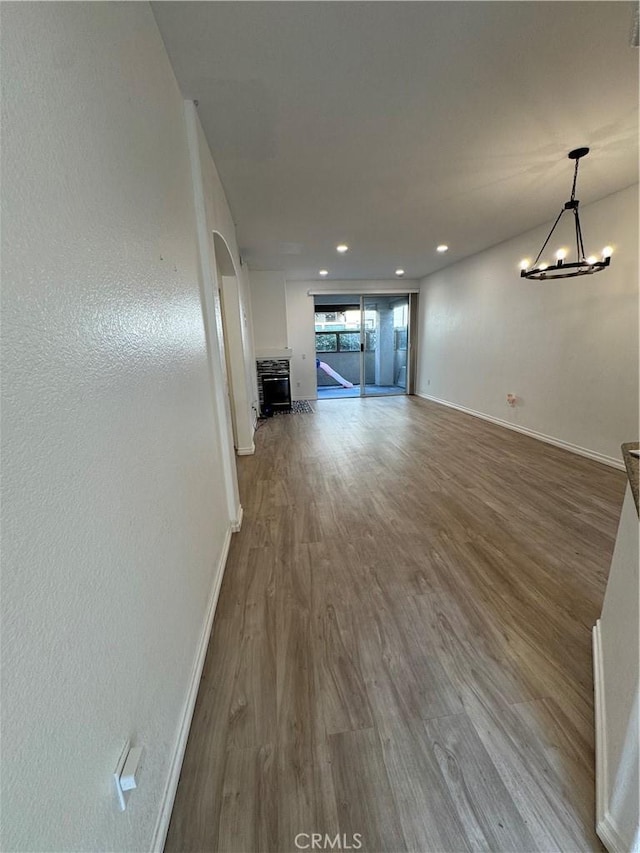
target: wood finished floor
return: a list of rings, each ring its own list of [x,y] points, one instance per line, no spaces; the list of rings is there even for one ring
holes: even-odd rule
[[[238,459],[244,517],[242,531],[233,537],[165,851],[294,852],[297,833],[361,836],[363,851],[545,851],[602,851],[594,831],[594,742],[591,628],[600,612],[626,480],[623,473],[422,399],[402,398],[320,401],[315,414],[280,416],[267,421],[256,435],[256,455]]]

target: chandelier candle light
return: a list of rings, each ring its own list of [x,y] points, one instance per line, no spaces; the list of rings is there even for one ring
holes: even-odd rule
[[[570,200],[565,203],[535,260],[531,267],[528,260],[523,260],[520,265],[522,277],[535,280],[542,280],[575,277],[582,275],[588,275],[601,271],[610,265],[612,249],[609,245],[602,250],[601,260],[592,255],[585,257],[582,233],[578,211],[579,202],[575,197],[579,160],[590,152],[588,146],[571,150],[568,155],[569,159],[575,160],[575,166],[571,196]],[[574,216],[576,247],[576,262],[566,262],[567,249],[559,249],[556,253],[556,264],[539,263],[540,258],[551,238],[562,216],[568,210],[573,211]]]

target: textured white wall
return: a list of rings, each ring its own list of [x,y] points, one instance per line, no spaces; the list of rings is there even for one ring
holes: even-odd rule
[[[193,203],[183,104],[150,9],[146,4],[5,4],[2,9],[3,114],[2,183],[3,532],[2,619],[3,659],[2,848],[6,850],[146,850],[151,845],[215,573],[229,527],[201,307]],[[111,774],[126,737],[145,746],[140,784],[124,814],[116,810]],[[212,200],[218,227],[232,243],[233,227],[221,192]]]
[[[421,287],[418,384],[418,392],[504,420],[620,462],[620,444],[638,437],[638,189],[636,185],[583,208],[581,215],[587,251],[597,253],[608,243],[616,248],[610,268],[593,276],[541,283],[520,279],[518,265],[521,258],[535,256],[551,226],[544,226],[499,245],[425,278]],[[506,393],[514,393],[521,399],[515,410],[506,404]]]

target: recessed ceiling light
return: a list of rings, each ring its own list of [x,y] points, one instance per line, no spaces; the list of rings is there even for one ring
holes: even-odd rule
[[[322,269],[320,270],[319,271],[319,275],[322,276],[326,276],[329,274],[327,269]]]
[[[349,250],[349,246],[345,244],[340,244],[336,246],[336,250],[340,253],[345,253]]]
[[[396,269],[395,272],[396,276],[402,276],[405,274],[405,270],[400,268],[398,269]]]
[[[449,247],[445,244],[441,244],[437,246],[437,250],[439,253],[443,253],[447,251]]]

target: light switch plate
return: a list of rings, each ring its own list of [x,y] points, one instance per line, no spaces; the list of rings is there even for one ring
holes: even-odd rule
[[[136,788],[138,784],[137,776],[139,765],[143,750],[143,747],[132,747],[127,755],[125,763],[120,776],[120,787],[122,791],[130,791]]]
[[[130,740],[127,740],[122,751],[113,774],[118,800],[119,809],[123,812],[126,808],[126,804],[127,796],[121,786],[121,775],[128,755],[131,747]]]

